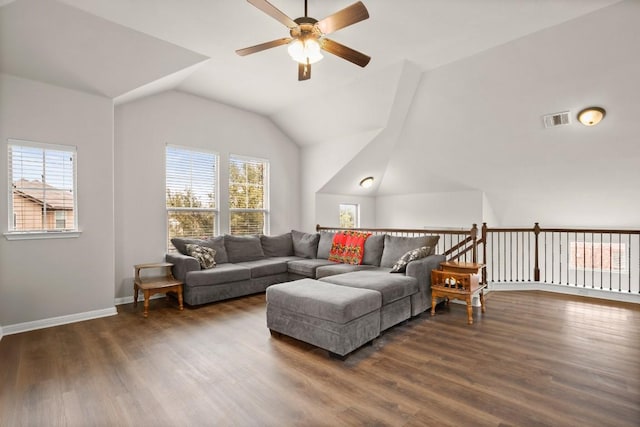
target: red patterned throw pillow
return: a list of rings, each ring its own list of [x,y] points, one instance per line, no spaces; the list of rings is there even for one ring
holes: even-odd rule
[[[364,254],[364,246],[366,239],[372,234],[370,233],[354,231],[342,231],[344,232],[339,232],[334,235],[333,241],[328,260],[341,263],[357,265],[361,264]]]

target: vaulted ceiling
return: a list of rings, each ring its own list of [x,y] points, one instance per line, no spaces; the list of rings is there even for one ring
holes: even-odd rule
[[[314,67],[311,81],[298,82],[295,64],[282,46],[242,58],[235,54],[236,49],[287,36],[287,28],[243,0],[0,0],[0,71],[108,97],[121,104],[166,89],[176,89],[267,116],[302,148],[319,144],[353,144],[352,156],[342,169],[331,175],[317,191],[355,194],[357,178],[372,173],[380,178],[368,194],[479,190],[492,196],[498,210],[510,209],[504,201],[521,191],[575,191],[574,180],[594,193],[607,194],[615,176],[616,190],[632,192],[639,181],[637,127],[639,82],[640,1],[634,0],[364,0],[371,18],[335,33],[332,39],[372,56],[372,62],[363,69],[330,54]],[[573,112],[594,103],[606,107],[609,113],[603,124],[591,130],[577,125],[547,130],[542,127],[541,115],[566,110]],[[347,6],[355,0],[309,0],[309,14],[319,19]],[[269,0],[292,19],[303,15],[303,0]]]

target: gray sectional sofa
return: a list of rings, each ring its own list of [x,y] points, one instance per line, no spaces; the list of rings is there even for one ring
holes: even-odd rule
[[[278,236],[222,236],[206,240],[172,239],[177,251],[166,255],[166,261],[173,263],[173,275],[183,282],[184,301],[192,306],[267,291],[267,326],[273,331],[283,333],[319,346],[339,355],[343,355],[358,347],[366,334],[330,333],[331,337],[326,335],[326,329],[345,330],[363,320],[354,318],[353,305],[362,306],[357,296],[368,302],[368,308],[378,305],[376,314],[367,313],[368,318],[378,318],[376,325],[369,325],[368,330],[375,331],[375,336],[389,327],[420,314],[431,307],[430,274],[445,259],[443,255],[434,254],[438,236],[402,237],[385,234],[372,235],[365,241],[363,259],[360,265],[341,264],[328,260],[334,236],[331,232],[305,233],[294,230]],[[202,269],[198,260],[186,254],[186,245],[190,243],[215,249],[216,267],[209,269]],[[430,248],[431,255],[409,262],[404,273],[391,273],[392,267],[406,252],[425,246]],[[325,313],[325,318],[317,318],[303,310],[318,310]],[[321,322],[302,331],[298,325]],[[309,295],[315,295],[316,300],[310,304],[316,308],[310,309]],[[354,288],[336,292],[336,286]],[[271,286],[285,282],[294,282],[285,286]],[[379,296],[376,304],[371,292]],[[344,294],[345,301],[335,296]],[[291,307],[304,307],[302,312]],[[319,334],[321,338],[316,340],[312,337]]]

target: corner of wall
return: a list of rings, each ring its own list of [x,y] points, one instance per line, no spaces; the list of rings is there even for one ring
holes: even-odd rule
[[[491,227],[500,226],[500,222],[492,206],[486,193],[482,191],[482,222],[487,223]]]

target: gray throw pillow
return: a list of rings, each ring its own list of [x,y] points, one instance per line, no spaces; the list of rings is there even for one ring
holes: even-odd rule
[[[293,247],[295,256],[306,258],[315,258],[317,254],[319,238],[320,237],[318,233],[311,234],[298,231],[292,230],[291,235],[292,233]]]
[[[274,236],[260,235],[260,240],[265,257],[282,257],[291,256],[294,254],[293,247],[293,243],[291,233],[285,233],[285,234]]]
[[[391,273],[402,273],[406,272],[407,265],[411,262],[415,260],[421,259],[427,257],[431,251],[431,247],[424,246],[419,248],[411,250],[407,252],[394,264],[392,268]]]
[[[211,248],[194,244],[189,243],[185,245],[188,255],[193,257],[199,261],[201,268],[206,269],[214,268],[216,266],[215,257],[216,251]]]
[[[317,259],[329,259],[330,252],[335,234],[330,232],[321,231],[319,234],[319,240],[317,252]]]
[[[229,262],[233,263],[258,260],[265,257],[259,237],[254,235],[241,236],[229,235],[224,235],[224,242]]]
[[[206,239],[180,238],[174,238],[170,240],[174,246],[181,254],[191,256],[187,253],[186,244],[196,244],[205,247],[213,248],[216,251],[215,258],[217,264],[223,264],[229,262],[224,244],[224,239],[222,235],[214,238]]]
[[[372,235],[367,238],[364,247],[364,252],[362,264],[380,266],[380,264],[384,246],[384,239],[385,235]]]
[[[408,237],[395,236],[385,235],[384,246],[380,266],[390,268],[407,252],[411,250],[426,246],[431,248],[435,248],[439,239],[439,236],[430,236]],[[433,252],[436,249],[432,249]]]

